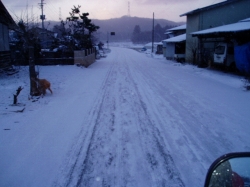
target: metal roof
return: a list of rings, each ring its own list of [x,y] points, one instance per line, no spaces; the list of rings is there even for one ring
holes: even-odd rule
[[[0,1],[0,23],[4,23],[3,24],[8,26],[9,29],[16,29],[17,27],[17,26],[15,22],[7,10],[3,4],[1,0]]]
[[[186,34],[184,34],[174,37],[164,40],[163,41],[163,42],[170,43],[175,43],[182,42],[186,40]]]
[[[250,30],[250,18],[248,18],[243,20],[242,20],[236,23],[225,25],[213,28],[203,30],[191,33],[192,36],[209,35],[213,34],[228,33],[233,33],[246,31]]]
[[[234,2],[241,1],[239,0],[226,0],[228,1],[219,2],[221,3],[214,4],[201,8],[196,9],[180,15],[180,17],[194,14],[204,11],[218,7],[223,6],[227,4],[230,4]]]
[[[182,30],[186,30],[186,24],[179,26],[166,30],[169,31],[175,31]]]

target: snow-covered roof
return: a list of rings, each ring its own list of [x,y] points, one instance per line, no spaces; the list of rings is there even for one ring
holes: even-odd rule
[[[179,26],[166,30],[168,31],[172,31],[185,30],[186,28],[186,24]]]
[[[248,21],[250,21],[250,18],[246,18],[248,19],[241,20],[241,22]]]
[[[180,17],[185,16],[186,16],[199,13],[204,11],[212,9],[223,6],[230,4],[234,2],[240,1],[238,0],[226,0],[219,3],[213,4],[212,4],[208,6],[201,8],[196,9],[180,15]]]
[[[145,47],[151,47],[152,46],[152,42],[145,44]],[[162,45],[162,42],[154,42],[154,45]]]
[[[186,34],[184,34],[174,37],[164,40],[163,41],[163,42],[170,43],[172,42],[173,43],[181,42],[186,40]]]
[[[242,20],[236,23],[225,25],[217,27],[204,30],[191,33],[193,36],[202,35],[210,34],[215,33],[221,33],[234,32],[238,32],[243,31],[250,30],[250,18],[248,18],[243,20]]]
[[[168,31],[163,34],[172,34],[174,32],[170,31]]]
[[[163,45],[163,43],[161,42],[157,42],[154,44],[159,45]]]

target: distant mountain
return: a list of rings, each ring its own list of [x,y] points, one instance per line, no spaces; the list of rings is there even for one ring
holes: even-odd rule
[[[153,19],[148,18],[144,18],[134,17],[122,16],[124,17],[104,20],[92,19],[92,22],[96,25],[100,27],[100,28],[95,34],[95,35],[99,41],[106,42],[108,37],[110,42],[115,41],[130,41],[131,39],[132,34],[136,25],[140,26],[142,32],[145,31],[152,31],[153,21]],[[167,27],[170,28],[178,26],[184,24],[184,22],[175,22],[163,19],[155,19],[154,24],[156,25],[158,24],[163,28]],[[60,24],[59,22],[52,21],[48,21],[44,24],[49,26],[48,29],[52,30],[54,26]],[[115,36],[111,36],[109,32],[115,32]]]
[[[107,40],[107,33],[114,32],[115,32],[115,36],[110,36],[110,33],[109,36],[109,41],[130,41],[133,32],[136,25],[140,25],[141,31],[152,31],[153,21],[154,20],[149,18],[145,18],[133,17],[124,16],[120,18],[116,18],[105,20],[101,20],[93,19],[92,21],[95,25],[100,26],[100,28],[97,33],[97,37],[106,42]],[[184,24],[183,22],[175,22],[163,19],[155,19],[154,23],[155,25],[160,24],[162,28],[166,27],[170,27],[169,28],[177,26]]]

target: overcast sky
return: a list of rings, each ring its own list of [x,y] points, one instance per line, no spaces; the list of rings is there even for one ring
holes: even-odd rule
[[[139,17],[152,18],[154,12],[156,20],[161,18],[177,22],[182,21],[186,21],[186,17],[180,17],[181,14],[188,12],[195,9],[204,7],[209,5],[219,3],[225,0],[128,0],[76,0],[72,1],[68,0],[44,0],[44,13],[46,16],[46,20],[59,20],[60,16],[64,21],[69,15],[69,13],[74,6],[81,5],[81,9],[80,9],[82,13],[87,12],[90,14],[89,17],[91,19],[102,19],[117,18],[130,14],[133,18],[134,16]],[[28,19],[34,18],[33,19],[40,22],[39,17],[41,14],[41,9],[38,4],[41,4],[41,0],[2,0],[3,3],[8,10],[12,16],[15,21],[19,18]]]

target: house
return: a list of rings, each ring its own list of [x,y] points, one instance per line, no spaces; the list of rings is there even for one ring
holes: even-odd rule
[[[179,26],[178,26],[167,30],[164,34],[166,35],[166,39],[180,35],[186,33],[186,24],[183,25]]]
[[[152,50],[152,48],[153,46],[154,53],[160,54],[156,52],[159,50],[161,50],[162,43],[160,42],[154,42],[153,44],[155,45],[152,46],[152,42],[146,44],[145,43],[144,48],[148,50]]]
[[[156,53],[157,54],[163,54],[163,43],[162,42],[158,42],[156,48],[157,46]]]
[[[165,32],[165,35],[167,35],[166,39],[162,41],[163,45],[163,54],[166,59],[171,60],[183,61],[185,58],[185,53],[186,29],[186,24],[183,25],[169,29]]]
[[[14,21],[9,13],[3,4],[1,0],[0,2],[0,69],[7,68],[11,63],[11,59],[9,41],[9,30],[15,30],[17,27],[16,23]]]
[[[164,57],[166,57],[166,59],[171,60],[181,61],[185,61],[185,54],[186,34],[181,34],[181,35],[167,39],[162,41],[163,42],[164,52]]]
[[[229,24],[235,23],[246,18],[250,17],[250,0],[229,0],[219,3],[215,4],[205,7],[190,11],[179,16],[187,16],[186,39],[186,61],[190,62],[194,62],[198,52],[200,55],[201,53],[206,54],[210,56],[214,49],[217,38],[216,40],[210,40],[212,39],[207,40],[205,39],[201,41],[198,37],[193,37],[191,33],[224,25]],[[227,36],[222,36],[222,40],[227,40]]]

